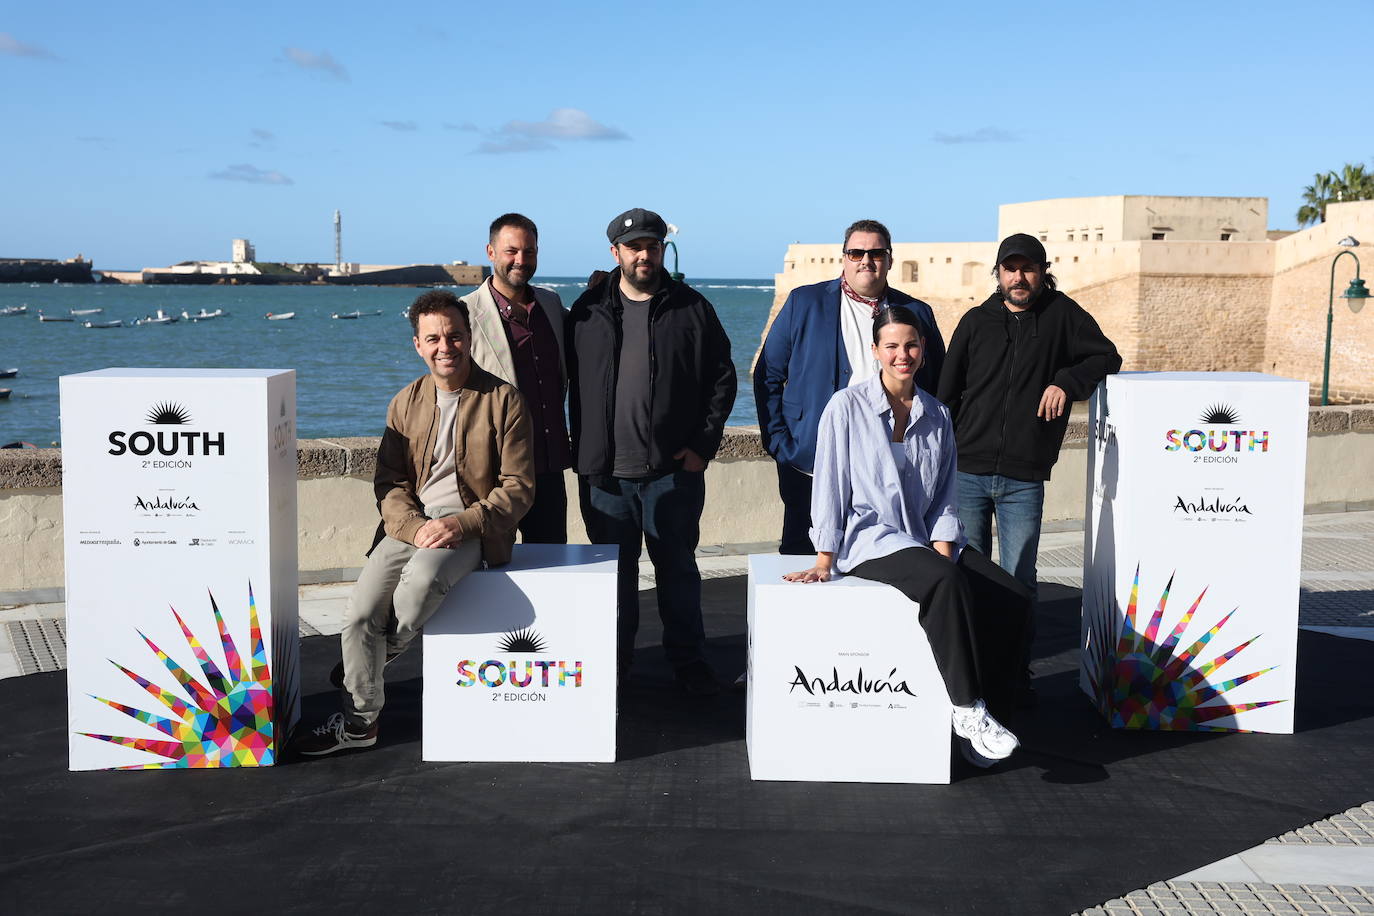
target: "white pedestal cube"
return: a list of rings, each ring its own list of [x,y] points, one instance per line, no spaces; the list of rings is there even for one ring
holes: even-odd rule
[[[1255,373],[1158,372],[1110,375],[1090,400],[1091,434],[1085,531],[1080,685],[1114,727],[1147,729],[1292,732],[1307,423],[1307,383]]]
[[[422,758],[431,761],[521,761],[614,762],[616,747],[616,592],[618,548],[612,545],[516,545],[511,564],[470,574],[453,588],[423,630]]]
[[[747,740],[751,777],[756,780],[921,783],[950,782],[951,703],[918,620],[918,607],[892,586],[854,577],[807,584],[784,582],[781,575],[810,566],[809,557],[769,555],[749,556]]]
[[[272,765],[299,712],[295,375],[289,370],[108,369],[60,378],[71,770]]]

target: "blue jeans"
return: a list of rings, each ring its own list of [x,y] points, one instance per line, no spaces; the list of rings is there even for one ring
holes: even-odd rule
[[[1036,563],[1043,510],[1044,484],[1040,481],[1028,482],[996,475],[978,475],[959,472],[957,476],[960,516],[970,545],[984,555],[991,557],[991,522],[995,512],[998,532],[998,565],[1011,574],[1035,596],[1037,592],[1037,574]]]
[[[630,479],[607,477],[594,485],[585,477],[580,478],[583,516],[591,542],[619,545],[617,602],[618,618],[618,657],[621,670],[628,669],[633,657],[635,638],[639,626],[638,563],[643,539],[654,567],[659,613],[663,628],[663,648],[674,669],[702,659],[705,639],[701,607],[701,580],[695,557],[705,493],[703,473],[678,471],[657,477]]]

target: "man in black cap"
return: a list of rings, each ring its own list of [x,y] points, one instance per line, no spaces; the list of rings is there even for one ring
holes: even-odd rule
[[[658,214],[635,207],[612,220],[606,231],[617,266],[609,275],[599,275],[572,306],[567,321],[569,400],[574,468],[579,476],[582,514],[591,542],[618,544],[618,659],[622,675],[630,669],[638,623],[638,561],[642,540],[654,565],[665,652],[683,689],[692,695],[712,695],[720,688],[704,656],[700,574],[694,560],[704,502],[704,470],[718,449],[737,391],[729,341],[710,303],[692,288],[671,278],[662,267],[667,226]]]
[[[964,314],[951,338],[938,385],[938,398],[951,408],[958,454],[959,513],[971,547],[990,556],[991,520],[996,515],[1000,565],[1035,595],[1036,561],[1043,508],[1044,485],[1059,454],[1072,402],[1087,398],[1104,377],[1121,367],[1121,357],[1090,314],[1056,287],[1043,244],[1031,235],[1016,234],[1002,240],[993,272],[998,288],[985,302]],[[1029,633],[1023,655],[1029,660]]]

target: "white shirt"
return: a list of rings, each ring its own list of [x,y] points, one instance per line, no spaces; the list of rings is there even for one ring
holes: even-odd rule
[[[878,374],[878,367],[871,350],[873,320],[872,315],[872,305],[853,299],[842,291],[840,303],[840,329],[845,351],[849,361],[852,374],[849,381],[851,387],[862,383]]]

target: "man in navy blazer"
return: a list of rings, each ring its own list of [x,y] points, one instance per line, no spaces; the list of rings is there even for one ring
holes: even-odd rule
[[[762,443],[776,461],[784,515],[780,553],[803,555],[816,553],[809,536],[812,474],[820,415],[834,392],[868,379],[878,372],[870,349],[873,317],[889,305],[905,305],[921,319],[926,342],[924,363],[916,377],[918,387],[934,395],[946,349],[929,305],[888,286],[887,276],[892,264],[891,236],[884,225],[871,219],[854,222],[845,233],[842,275],[837,279],[793,289],[769,330],[754,371],[754,390]]]

